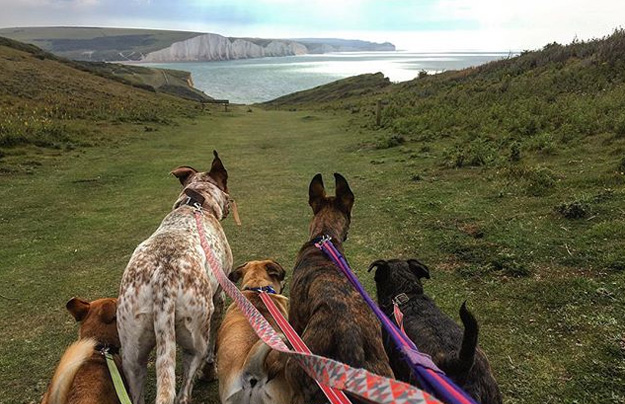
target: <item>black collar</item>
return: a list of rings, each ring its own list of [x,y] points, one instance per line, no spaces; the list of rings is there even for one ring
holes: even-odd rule
[[[110,353],[111,355],[115,355],[119,354],[119,347],[108,344],[98,343],[95,347],[95,351],[99,352],[103,354],[106,353]]]
[[[187,197],[179,203],[176,207],[180,207],[182,205],[186,205],[197,208],[202,207],[205,201],[205,199],[201,194],[196,191],[187,188],[183,192]]]
[[[407,293],[403,292],[396,295],[391,299],[389,303],[383,305],[379,305],[384,308],[392,308],[396,304],[400,307],[408,304],[415,301],[415,297],[419,295],[414,293],[409,292]]]

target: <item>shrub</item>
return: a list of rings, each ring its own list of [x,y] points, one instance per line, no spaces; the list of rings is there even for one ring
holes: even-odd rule
[[[618,165],[617,170],[621,173],[625,173],[625,157],[623,157]]]
[[[517,162],[521,160],[521,151],[520,146],[518,142],[515,142],[511,144],[510,148],[509,161],[513,162]]]
[[[589,204],[583,201],[579,200],[575,200],[575,201],[563,203],[555,207],[556,212],[568,219],[578,219],[586,217],[590,215],[591,211]]]
[[[392,135],[392,136],[385,138],[380,139],[376,142],[375,147],[377,149],[386,149],[395,147],[403,144],[407,141],[406,140],[403,135]]]
[[[554,139],[552,135],[548,133],[543,133],[533,137],[527,142],[529,150],[538,151],[544,154],[553,155],[557,153],[558,148]]]
[[[460,168],[468,166],[484,166],[494,161],[496,152],[491,142],[483,139],[478,139],[468,143],[454,146],[452,149],[449,149],[444,152],[444,165],[451,168]]]

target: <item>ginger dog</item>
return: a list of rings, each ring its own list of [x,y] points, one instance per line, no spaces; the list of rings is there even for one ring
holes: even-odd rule
[[[223,404],[291,404],[291,390],[285,380],[284,369],[284,361],[279,353],[271,350],[254,332],[243,314],[234,302],[228,309],[217,336],[217,374],[220,382],[219,389],[220,399]],[[236,282],[241,279],[241,288],[244,295],[268,320],[275,330],[279,330],[257,292],[261,290],[267,290],[275,304],[286,318],[288,314],[287,309],[288,299],[281,294],[285,271],[278,263],[272,260],[246,262],[234,270],[229,276],[231,281]]]
[[[42,404],[119,404],[119,403],[104,356],[101,352],[105,349],[112,353],[121,374],[121,361],[118,354],[120,346],[116,325],[116,319],[117,299],[111,298],[100,299],[90,302],[77,298],[73,298],[66,304],[66,308],[80,324],[79,340],[71,345],[63,355],[47,390],[42,399]]]

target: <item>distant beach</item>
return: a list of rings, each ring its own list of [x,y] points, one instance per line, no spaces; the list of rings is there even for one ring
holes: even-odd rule
[[[192,75],[195,87],[215,98],[228,99],[234,103],[250,104],[267,101],[287,94],[311,88],[343,78],[366,73],[381,72],[395,82],[412,80],[423,70],[430,74],[450,70],[456,70],[512,56],[510,52],[458,52],[420,53],[396,51],[398,52],[371,52],[339,53],[225,61],[213,62],[196,62],[153,64],[145,64],[151,66],[190,71]]]

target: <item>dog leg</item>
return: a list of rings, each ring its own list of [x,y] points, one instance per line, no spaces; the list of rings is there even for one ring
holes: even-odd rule
[[[128,303],[120,296],[118,311],[117,324],[121,346],[125,347],[121,352],[123,371],[129,386],[129,392],[134,404],[142,404],[145,402],[144,393],[145,379],[146,379],[148,357],[155,344],[154,334],[151,313],[136,315],[129,314],[134,312],[134,306],[131,306],[132,299],[128,299]]]
[[[201,380],[209,382],[214,380],[217,378],[215,362],[215,346],[217,334],[223,315],[225,308],[225,294],[220,287],[218,292],[214,294],[213,299],[214,311],[211,318],[210,325],[210,336],[207,354],[201,378]]]
[[[193,316],[190,312],[185,318],[184,322],[180,323],[176,329],[177,340],[182,349],[182,361],[183,373],[181,386],[176,401],[180,404],[189,404],[191,401],[191,397],[194,380],[206,357],[207,351],[209,346],[210,336],[208,328],[211,323],[211,318],[210,314],[213,310],[212,301],[203,299],[203,295],[199,294],[195,298],[188,303],[187,308],[193,308]]]

